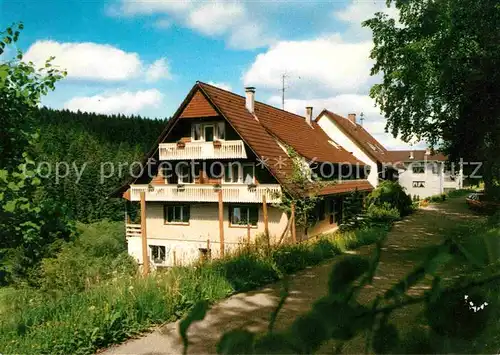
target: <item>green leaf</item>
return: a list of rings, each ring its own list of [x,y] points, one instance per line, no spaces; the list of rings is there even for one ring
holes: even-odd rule
[[[16,201],[8,201],[3,207],[4,211],[11,213],[13,213],[15,211],[16,207]]]
[[[233,330],[224,334],[217,345],[217,354],[251,354],[254,352],[254,348],[253,344],[254,342],[255,334],[246,330]]]

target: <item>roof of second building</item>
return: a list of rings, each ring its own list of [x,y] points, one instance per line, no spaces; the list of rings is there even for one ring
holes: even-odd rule
[[[359,124],[337,114],[325,109],[321,112],[324,114],[335,122],[337,126],[353,139],[364,151],[373,157],[379,162],[383,162],[387,160],[387,149],[381,144],[367,131]],[[321,117],[321,114],[317,117]]]
[[[418,161],[422,161],[426,160],[431,161],[446,161],[447,157],[440,153],[428,154],[427,150],[396,150],[392,151],[388,151],[388,162],[399,162]]]

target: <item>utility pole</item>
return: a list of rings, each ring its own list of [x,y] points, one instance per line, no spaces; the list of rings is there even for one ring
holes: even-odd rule
[[[361,112],[360,117],[360,125],[363,126],[364,118],[364,114],[365,113]]]

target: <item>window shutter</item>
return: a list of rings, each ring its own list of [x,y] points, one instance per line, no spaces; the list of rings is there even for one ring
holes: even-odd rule
[[[165,206],[167,217],[167,222],[172,222],[173,220],[174,208],[171,206]]]
[[[248,208],[249,212],[249,221],[251,225],[257,225],[258,219],[258,207],[252,206]]]
[[[190,206],[188,205],[184,205],[183,208],[183,222],[189,222],[190,218]]]

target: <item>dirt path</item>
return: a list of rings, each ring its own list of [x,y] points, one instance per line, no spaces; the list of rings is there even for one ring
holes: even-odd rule
[[[401,277],[411,271],[416,264],[420,262],[430,246],[437,244],[441,241],[442,232],[463,218],[475,218],[467,211],[463,198],[449,200],[445,203],[428,207],[395,224],[386,241],[373,287],[365,290],[362,296],[368,300],[389,287]],[[215,353],[217,341],[224,332],[236,328],[244,328],[254,331],[266,331],[270,313],[274,310],[279,299],[281,284],[277,283],[261,290],[235,295],[213,306],[203,321],[194,324],[189,331],[190,346],[189,354]],[[296,316],[308,310],[312,302],[325,294],[329,272],[335,260],[329,263],[304,270],[292,277],[290,284],[290,296],[279,315],[276,323],[278,328],[287,327]],[[182,345],[178,335],[177,322],[167,324],[140,338],[132,340],[107,350],[102,354],[139,354],[143,355],[182,354]],[[355,353],[362,350],[354,340],[343,351]],[[373,250],[371,246],[359,248],[356,253],[367,255]],[[412,292],[420,292],[428,286],[424,285],[417,285]],[[406,313],[400,317],[409,318]]]

